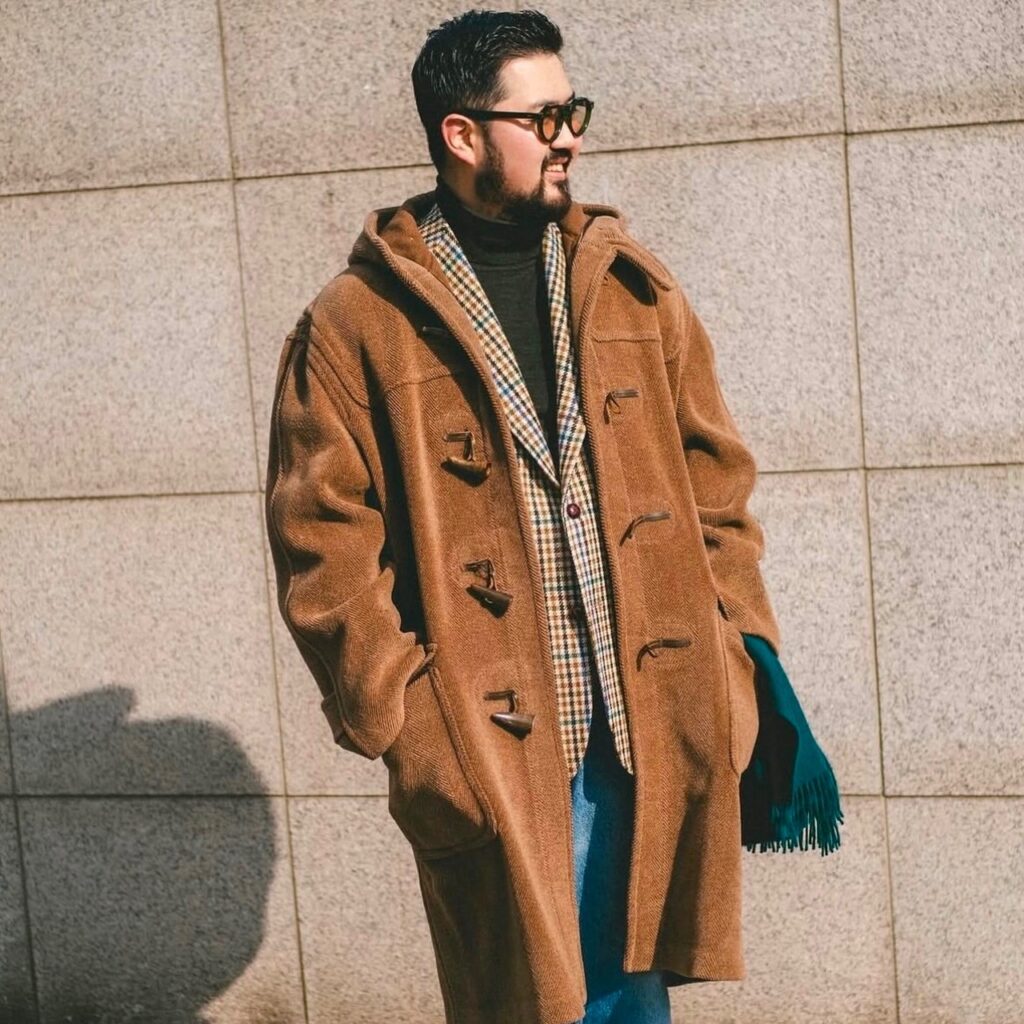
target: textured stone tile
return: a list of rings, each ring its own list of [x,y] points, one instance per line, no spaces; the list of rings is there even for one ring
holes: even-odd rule
[[[4,97],[4,130],[0,137],[0,191],[6,193],[187,180],[224,176],[230,173],[216,5],[202,0],[177,0],[172,5],[151,0],[128,4],[68,4],[53,0],[13,0],[3,4],[4,31],[0,37],[0,92]]]
[[[876,466],[1024,460],[1024,419],[1021,415],[1021,379],[1024,375],[1024,210],[1024,125],[879,134],[849,140],[851,200],[867,465]]]
[[[0,1020],[14,1024],[34,1024],[36,1019],[27,931],[24,913],[25,907],[13,803],[10,799],[0,798]]]
[[[563,58],[576,93],[595,99],[592,123],[587,132],[588,148],[613,149],[842,130],[838,44],[835,10],[831,4],[800,0],[781,5],[708,3],[697,0],[679,0],[671,4],[642,0],[625,8],[612,0],[600,0],[582,9],[568,0],[551,0],[542,8],[561,28],[566,42]]]
[[[7,299],[0,314],[0,498],[254,488],[256,477],[238,273],[237,246],[230,184],[202,184],[0,199],[0,288]]]
[[[1021,1020],[1021,950],[1024,945],[1024,897],[1020,882],[1024,861],[1024,802],[1018,799],[921,798],[888,801],[889,832],[901,1024],[1007,1024]]]
[[[387,798],[298,798],[290,801],[300,926],[310,1024],[344,1021],[348,1024],[437,1024],[444,1016],[437,970],[411,848],[388,814]]]
[[[371,0],[352,0],[344,5],[324,0],[292,0],[273,4],[243,0],[222,0],[222,12],[235,172],[240,176],[391,166],[430,162],[426,141],[416,109],[410,75],[412,66],[429,30],[467,8],[440,0],[417,0],[401,9]],[[503,7],[489,0],[475,7]]]
[[[269,424],[277,367],[285,338],[305,308],[329,280],[346,268],[348,256],[370,210],[402,204],[409,196],[434,189],[436,174],[430,167],[303,176],[239,182],[236,188],[259,460],[260,486],[265,486]]]
[[[22,799],[27,880],[42,1023],[97,1020],[109,1022],[209,1020],[212,1024],[299,1024],[304,1020],[296,931],[295,908],[283,800],[256,798],[227,799]]]
[[[762,469],[837,468],[860,465],[861,451],[842,139],[835,137],[695,147],[673,150],[583,157],[577,170],[574,197],[614,205],[626,216],[628,229],[667,263],[690,299],[716,347],[718,373],[729,404]]]
[[[5,681],[2,663],[2,650],[3,640],[2,629],[0,629],[0,794],[10,793],[12,789],[12,781],[10,773],[10,755],[8,739],[5,686]]]
[[[180,498],[146,498],[10,504],[0,507],[0,611],[17,782],[21,793],[136,793],[281,792],[282,778],[257,495]]]
[[[1019,611],[1024,605],[1024,466],[877,471],[868,475],[886,793],[893,794],[1024,794],[1024,761],[1021,738],[1024,728],[1024,635]]]
[[[327,794],[388,795],[388,771],[381,759],[371,761],[334,743],[329,723],[320,708],[321,697],[316,681],[305,664],[277,609],[275,596],[272,589],[274,635],[286,774],[288,792],[292,794]]]
[[[831,763],[842,793],[881,793],[877,689],[875,679],[864,491],[861,472],[848,472],[775,474],[760,477],[750,505],[765,531],[765,551],[762,568],[780,626],[782,642],[779,655],[817,742]]]
[[[781,853],[744,853],[744,946],[748,977],[740,982],[688,985],[671,990],[674,1020],[681,1024],[699,1020],[703,1024],[739,1024],[748,1020],[766,1024],[893,1024],[897,1021],[893,971],[893,954],[882,798],[844,797],[841,848],[824,857],[816,850]]]
[[[847,122],[850,131],[1014,119],[1024,117],[1024,78],[1021,74],[1021,53],[1024,48],[1024,25],[1020,5],[1012,0],[987,0],[966,4],[951,0],[921,0],[896,4],[882,0],[841,0],[842,63]]]

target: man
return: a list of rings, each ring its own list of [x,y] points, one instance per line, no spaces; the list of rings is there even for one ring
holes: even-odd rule
[[[558,28],[537,12],[472,11],[431,31],[413,69],[414,93],[438,176],[436,190],[369,214],[344,271],[322,289],[287,338],[277,373],[266,506],[282,614],[322,692],[322,707],[340,747],[388,764],[390,813],[412,846],[435,950],[447,1021],[465,1024],[668,1024],[667,985],[742,977],[739,783],[759,732],[753,662],[743,645],[746,633],[778,652],[778,627],[760,573],[762,530],[746,508],[757,470],[721,395],[708,335],[670,272],[627,233],[617,209],[573,201],[569,183],[593,106],[565,76]]]

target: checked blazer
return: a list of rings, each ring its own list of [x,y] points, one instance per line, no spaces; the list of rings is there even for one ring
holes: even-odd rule
[[[616,655],[609,578],[597,521],[597,505],[585,424],[578,399],[574,347],[569,319],[565,253],[558,224],[550,221],[542,238],[542,254],[555,353],[557,407],[558,467],[513,352],[483,288],[452,229],[435,203],[418,225],[422,237],[444,271],[456,296],[480,337],[515,440],[518,470],[529,506],[534,538],[542,571],[545,606],[551,640],[563,750],[571,779],[582,762],[592,717],[592,685],[595,679],[601,687],[618,758],[627,772],[634,773],[621,680]]]

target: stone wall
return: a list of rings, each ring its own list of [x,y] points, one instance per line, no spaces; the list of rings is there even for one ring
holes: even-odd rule
[[[365,214],[434,184],[408,75],[427,29],[462,8],[441,1],[197,0],[67,3],[9,0],[0,6],[0,1016],[4,1022],[207,1021],[219,1024],[425,1024],[442,1020],[440,993],[410,850],[388,815],[386,768],[334,748],[315,688],[276,612],[261,514],[270,398],[280,345],[307,301],[342,267]],[[678,1022],[975,1024],[1019,1021],[1024,939],[1024,541],[1024,17],[1012,0],[830,0],[549,3],[543,9],[562,25],[573,86],[597,103],[573,185],[576,198],[614,204],[678,277],[714,340],[723,390],[763,472],[753,502],[767,534],[765,571],[782,627],[784,662],[841,784],[846,821],[838,854],[745,855],[747,981],[672,990]]]

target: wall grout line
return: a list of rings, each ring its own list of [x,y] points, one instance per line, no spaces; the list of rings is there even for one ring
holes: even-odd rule
[[[249,800],[279,800],[296,797],[321,799],[386,798],[386,792],[368,793],[286,793],[282,791],[239,791],[225,790],[221,791],[195,791],[59,792],[32,791],[20,793],[19,798],[23,801],[67,800],[126,801],[201,800],[205,801],[224,800],[228,801]],[[880,794],[863,794],[875,797]]]
[[[842,135],[846,139],[871,136],[1007,126],[1012,127],[1024,126],[1024,119],[1012,118],[878,128],[850,131],[845,128],[845,104],[842,127],[818,131],[797,131],[791,133],[700,139],[679,143],[661,143],[623,147],[608,147],[581,153],[583,159],[614,155],[665,152],[699,148],[820,139]],[[247,182],[344,174],[364,174],[421,169],[428,171],[434,166],[428,161],[343,167],[327,167],[310,170],[295,170],[235,175],[232,159],[231,175],[224,177],[201,177],[189,179],[170,179],[148,182],[128,182],[72,188],[40,189],[0,194],[0,200],[40,197],[133,189],[160,188],[184,186]]]
[[[14,837],[17,851],[22,893],[22,903],[23,921],[32,997],[36,1021],[40,1020],[39,992],[30,914],[28,881],[22,837],[19,803],[15,770],[12,722],[12,715],[7,692],[7,676],[2,633],[0,629],[0,690],[2,694],[8,755],[7,757],[11,790],[10,796],[14,821]]]
[[[758,468],[758,476],[811,476],[854,472],[867,474],[896,473],[919,471],[933,471],[991,469],[1024,469],[1024,461],[981,462],[911,463],[896,465],[847,465],[802,467]],[[203,498],[242,496],[265,496],[263,485],[258,488],[199,491],[163,491],[108,494],[69,494],[57,496],[35,496],[0,498],[0,507],[32,504],[125,501],[133,500]]]
[[[885,852],[887,888],[889,911],[890,937],[892,953],[892,970],[893,988],[896,1016],[896,1024],[900,1024],[901,1018],[897,940],[896,938],[894,894],[895,890],[892,865],[891,832],[889,818],[889,797],[883,794],[881,800],[883,816],[883,843]]]
[[[862,463],[854,466],[786,466],[767,468],[758,467],[758,476],[803,476],[826,475],[830,473],[901,473],[933,470],[938,472],[951,469],[1024,469],[1024,462],[1012,460],[1005,462],[963,462],[911,463],[895,466],[867,466]],[[0,507],[52,503],[143,501],[170,498],[216,498],[263,497],[264,491],[262,484],[258,487],[239,490],[156,490],[119,495],[66,495],[17,498],[0,498]]]
[[[240,792],[236,791],[206,792],[102,792],[89,793],[41,792],[28,792],[17,794],[21,802],[34,801],[154,801],[177,800],[183,801],[248,800],[283,800],[286,796],[290,800],[387,800],[387,792],[288,792]],[[1024,793],[990,792],[948,792],[884,793],[877,791],[846,790],[840,786],[840,796],[852,799],[875,799],[882,797],[889,801],[988,800],[1015,801],[1024,799]]]
[[[166,491],[94,494],[91,493],[0,498],[0,506],[15,506],[21,504],[33,504],[67,502],[77,502],[162,499],[171,498],[204,498],[242,496],[250,496],[262,494],[262,488],[251,488],[247,489],[212,489],[208,491]]]
[[[846,210],[849,277],[860,433],[862,469],[861,476],[862,510],[866,549],[867,595],[871,629],[872,665],[874,670],[878,744],[887,886],[889,931],[892,951],[892,971],[895,1018],[898,1024],[901,1018],[900,1007],[898,956],[896,941],[894,891],[885,772],[883,719],[878,651],[878,626],[875,593],[869,487],[870,474],[868,469],[863,384],[861,370],[852,202],[849,150],[850,133],[848,127],[842,36],[842,0],[834,0],[835,7],[840,95],[843,123],[843,182]]]
[[[308,996],[303,951],[295,860],[293,844],[285,746],[284,741],[278,663],[269,586],[270,567],[267,558],[263,517],[263,501],[257,501],[257,507],[264,597],[278,735],[284,823],[292,897],[297,963],[304,1020],[309,1023]],[[243,256],[237,197],[237,184],[231,115],[224,22],[221,0],[216,1],[224,116],[229,161],[231,198],[235,237],[235,255],[246,370],[249,396],[256,487],[255,494],[260,494],[261,462],[252,363],[249,320],[246,296]]]

